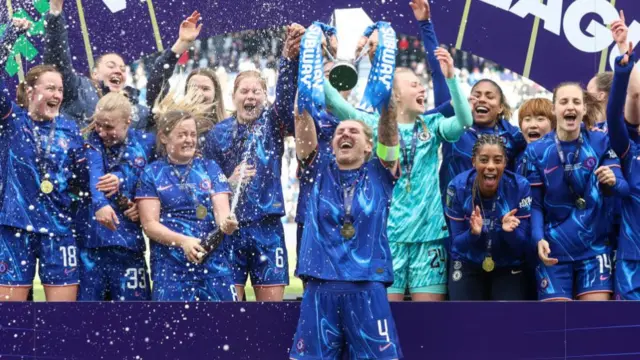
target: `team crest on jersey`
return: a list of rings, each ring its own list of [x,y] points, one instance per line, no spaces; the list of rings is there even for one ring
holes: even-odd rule
[[[595,167],[597,162],[595,158],[593,157],[587,157],[583,162],[583,167],[584,167],[589,170],[591,170]]]
[[[136,157],[134,161],[134,165],[139,168],[143,168],[146,164],[146,161],[144,157],[140,156],[138,157]]]
[[[543,278],[540,284],[540,286],[542,289],[546,289],[548,287],[549,283],[547,279],[548,278]]]
[[[58,141],[58,144],[62,149],[67,150],[69,145],[68,141],[65,137],[61,137]]]
[[[462,277],[462,272],[459,270],[455,270],[452,275],[453,282],[454,281],[459,281]]]
[[[200,184],[200,186],[201,190],[206,191],[210,190],[211,188],[211,181],[208,179],[203,179]]]
[[[9,265],[5,262],[4,261],[0,261],[0,274],[2,274],[6,273],[9,269]]]
[[[426,142],[431,139],[431,134],[430,132],[425,130],[420,133],[418,137],[422,142]]]

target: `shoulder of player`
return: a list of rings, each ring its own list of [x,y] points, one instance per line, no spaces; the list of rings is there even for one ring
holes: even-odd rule
[[[456,192],[460,191],[465,192],[466,188],[472,186],[473,181],[476,175],[476,170],[472,168],[461,173],[456,176],[451,180],[449,184],[449,188],[455,188]]]
[[[503,174],[503,184],[505,185],[506,189],[509,193],[519,193],[524,191],[531,187],[528,179],[522,176],[509,170],[505,170]]]

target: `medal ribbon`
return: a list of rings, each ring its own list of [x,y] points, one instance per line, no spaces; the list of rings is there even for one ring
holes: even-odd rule
[[[340,182],[342,189],[343,201],[345,212],[345,223],[352,223],[351,214],[353,200],[355,196],[355,192],[358,184],[362,179],[364,175],[363,171],[359,171],[359,173],[356,178],[350,186],[346,187],[342,186],[342,182],[339,175]],[[340,174],[340,170],[338,168],[338,174]]]
[[[358,108],[367,112],[372,113],[376,110],[382,114],[382,108],[388,104],[390,99],[396,65],[397,45],[396,33],[388,22],[380,21],[368,27],[364,32],[364,36],[369,37],[377,28],[379,35],[379,43],[374,57],[363,97]]]
[[[410,184],[411,180],[411,174],[414,162],[417,145],[417,141],[419,126],[419,119],[414,125],[411,143],[411,148],[409,152],[402,136],[399,136],[400,141],[401,145],[401,150],[403,155],[403,159],[402,163],[406,169],[407,175],[407,184]]]
[[[492,200],[491,211],[491,216],[489,219],[489,226],[485,225],[484,221],[486,217],[485,218],[485,214],[482,196],[480,194],[480,204],[483,220],[483,225],[482,232],[487,234],[486,249],[487,253],[487,257],[491,257],[492,247],[492,242],[493,232],[497,219],[495,216],[497,196]]]
[[[194,190],[190,184],[186,184],[187,179],[192,169],[193,165],[193,158],[187,166],[186,170],[183,175],[179,172],[175,165],[170,163],[173,174],[178,178],[179,183],[178,187],[182,190],[186,191],[191,199],[196,209],[201,205],[197,198]]]
[[[566,158],[558,137],[556,132],[554,139],[561,164],[563,168],[563,180],[567,185],[570,191],[574,197],[576,202],[583,198],[575,191],[571,181],[567,176],[573,177],[573,166],[576,163],[567,163],[568,158]],[[573,154],[573,161],[576,161],[579,157],[582,146],[584,142],[583,137],[581,132],[578,138],[578,143],[575,151]],[[569,166],[569,169],[566,167]]]
[[[120,163],[126,151],[128,143],[128,136],[121,145],[119,150],[115,157],[112,151],[108,147],[104,146],[106,158],[105,161],[105,171],[109,172],[116,166]],[[114,158],[113,162],[109,161]]]
[[[47,172],[47,167],[46,160],[49,156],[51,152],[51,148],[54,141],[55,136],[56,124],[55,120],[51,120],[50,130],[47,139],[45,148],[44,153],[42,148],[41,139],[38,129],[40,125],[33,124],[33,130],[35,141],[35,148],[37,156],[40,160],[36,162],[41,174],[42,179],[44,179]]]

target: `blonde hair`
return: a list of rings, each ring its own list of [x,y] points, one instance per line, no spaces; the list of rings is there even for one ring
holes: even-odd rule
[[[172,91],[161,99],[157,99],[152,111],[157,123],[157,135],[156,148],[158,153],[162,156],[167,156],[166,148],[160,139],[169,135],[174,128],[184,120],[193,119],[196,124],[196,128],[199,135],[211,128],[213,124],[207,115],[210,110],[210,104],[204,104],[202,95],[197,89],[189,88],[184,96],[180,97],[176,91]]]
[[[122,92],[111,92],[101,97],[96,106],[95,111],[91,118],[89,125],[82,130],[83,135],[86,135],[95,130],[95,125],[97,117],[104,113],[118,112],[122,119],[130,120],[132,113],[132,106],[127,96]]]

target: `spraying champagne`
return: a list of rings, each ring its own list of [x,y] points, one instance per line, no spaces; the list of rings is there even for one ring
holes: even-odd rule
[[[206,251],[206,253],[200,255],[202,262],[206,261],[206,257],[214,251],[219,247],[224,239],[225,234],[218,226],[214,231],[208,234],[202,242],[201,245]],[[243,161],[240,168],[240,174],[238,183],[237,183],[232,201],[229,218],[235,217],[234,212],[239,200],[241,188],[245,173],[247,162]]]

